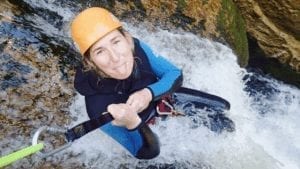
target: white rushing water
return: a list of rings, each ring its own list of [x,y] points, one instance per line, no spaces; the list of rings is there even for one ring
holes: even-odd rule
[[[160,121],[155,125],[150,127],[159,135],[161,143],[161,153],[159,157],[148,161],[141,161],[133,158],[120,146],[100,131],[96,131],[77,141],[68,151],[75,153],[81,153],[78,158],[90,168],[118,168],[122,166],[130,168],[138,166],[142,168],[151,165],[173,164],[177,168],[205,168],[228,169],[274,169],[278,168],[285,169],[295,169],[300,168],[300,128],[300,115],[299,111],[300,105],[300,90],[271,79],[263,79],[279,91],[267,96],[260,94],[251,97],[245,90],[245,83],[242,79],[247,74],[252,75],[238,66],[236,58],[231,49],[219,43],[197,37],[189,33],[172,33],[163,30],[149,31],[142,25],[136,28],[128,23],[127,28],[133,35],[148,43],[155,52],[169,59],[179,67],[183,69],[184,75],[184,86],[197,89],[223,97],[231,103],[231,109],[226,115],[233,120],[236,126],[236,132],[217,134],[204,127],[191,128],[189,120],[181,117],[171,118],[165,121]],[[78,121],[71,123],[74,125],[87,119],[83,97],[78,95],[71,107],[72,115],[78,117]],[[262,115],[261,111],[268,112]]]
[[[231,110],[225,114],[234,121],[236,130],[231,133],[216,134],[205,127],[192,128],[189,119],[185,117],[170,118],[165,121],[160,121],[151,127],[160,138],[161,146],[161,154],[155,159],[146,161],[133,158],[128,152],[110,138],[98,130],[88,134],[75,142],[70,148],[46,160],[60,165],[67,169],[82,163],[83,168],[146,168],[152,165],[158,168],[168,167],[179,168],[202,168],[225,169],[300,169],[300,94],[300,90],[272,79],[262,79],[278,91],[267,95],[261,94],[251,96],[245,90],[246,85],[243,77],[251,74],[237,64],[237,59],[231,49],[221,44],[206,39],[202,39],[192,34],[183,32],[179,33],[157,29],[149,31],[144,23],[136,27],[127,22],[126,28],[135,36],[149,44],[155,52],[167,58],[183,70],[184,76],[184,86],[197,89],[223,97],[231,103]],[[69,29],[67,22],[74,14],[67,8],[50,5],[54,0],[27,0],[36,6],[46,8],[62,15],[66,24],[61,32],[48,24],[46,20],[36,16],[32,19],[44,28],[50,36],[61,36],[68,41],[69,33],[65,32]],[[72,118],[77,119],[69,125],[73,126],[88,119],[85,108],[83,96],[77,95],[70,109]],[[21,162],[14,165],[19,168],[25,164]]]

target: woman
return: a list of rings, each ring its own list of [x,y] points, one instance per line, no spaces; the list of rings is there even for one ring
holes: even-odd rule
[[[76,16],[72,23],[71,30],[72,37],[79,50],[83,57],[83,66],[78,69],[76,73],[74,85],[77,91],[81,94],[85,96],[86,108],[90,118],[95,118],[101,115],[102,112],[108,112],[115,118],[112,122],[99,128],[126,148],[135,157],[141,159],[150,159],[156,157],[160,152],[158,139],[148,126],[147,122],[156,115],[155,108],[157,103],[163,96],[171,93],[181,85],[182,81],[182,74],[180,70],[162,57],[154,55],[151,49],[144,43],[134,38],[122,28],[121,22],[108,11],[102,8],[95,7],[84,10]]]

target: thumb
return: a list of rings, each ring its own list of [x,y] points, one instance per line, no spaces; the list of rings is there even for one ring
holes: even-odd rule
[[[133,101],[133,97],[131,96],[129,96],[128,101],[127,99],[126,104],[131,105],[132,105]]]
[[[110,123],[115,126],[119,126],[120,124],[115,120],[114,120]]]

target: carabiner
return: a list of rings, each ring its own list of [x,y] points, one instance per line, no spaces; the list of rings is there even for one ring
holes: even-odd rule
[[[35,133],[32,140],[32,145],[34,145],[38,144],[38,139],[41,133],[45,131],[48,131],[53,134],[64,134],[68,131],[66,129],[52,128],[54,127],[42,126],[44,127],[40,127]],[[62,146],[59,147],[49,152],[41,152],[41,151],[37,153],[41,158],[45,158],[61,151],[71,146],[72,142],[68,142]],[[66,139],[65,139],[66,141],[68,140]]]

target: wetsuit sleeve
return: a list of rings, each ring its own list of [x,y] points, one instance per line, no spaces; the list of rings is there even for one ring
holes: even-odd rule
[[[155,83],[149,85],[148,88],[152,93],[153,99],[154,101],[158,100],[164,95],[168,93],[174,92],[177,89],[182,85],[183,78],[182,75],[182,71],[174,65],[167,60],[161,56],[156,56],[148,45],[141,41],[140,40],[140,44],[147,56],[152,69],[155,74],[158,78],[159,80]]]

